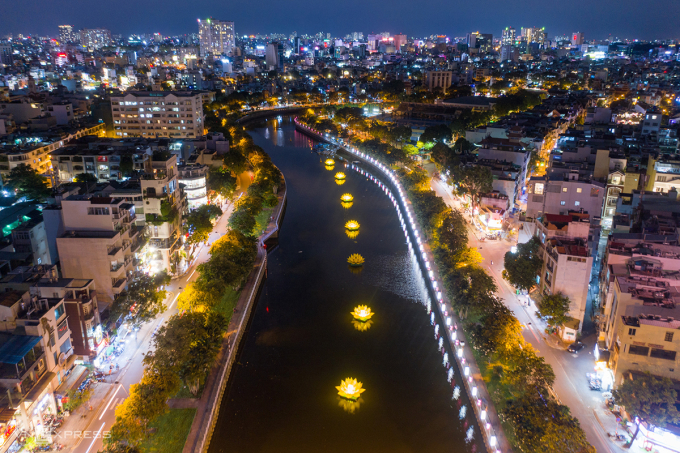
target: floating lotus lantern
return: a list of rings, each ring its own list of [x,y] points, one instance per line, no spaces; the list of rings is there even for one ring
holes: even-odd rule
[[[346,230],[346,232],[347,236],[351,239],[355,239],[358,236],[359,232],[360,231],[354,231]]]
[[[348,260],[347,260],[350,266],[354,267],[358,267],[363,266],[363,265],[365,261],[363,257],[359,254],[353,254],[349,256]]]
[[[353,201],[353,197],[351,194],[347,193],[346,193],[341,196],[341,200],[343,203],[345,202],[349,203]]]
[[[363,322],[355,320],[352,320],[352,323],[355,329],[359,331],[364,331],[368,330],[371,326],[373,322],[370,320]]]
[[[349,378],[341,381],[340,386],[336,386],[336,389],[338,389],[338,393],[340,396],[349,400],[356,401],[365,390],[362,387],[362,383],[357,381],[357,379]]]
[[[343,172],[339,172],[335,174],[335,179],[338,180],[343,180],[347,177],[346,176]]]
[[[335,162],[334,160],[329,158],[329,159],[326,160],[325,163],[326,166],[334,166]]]
[[[350,231],[358,231],[360,227],[360,225],[357,221],[353,220],[349,220],[345,225],[345,228]]]
[[[368,321],[374,314],[368,306],[364,305],[360,305],[355,308],[353,312],[351,312],[352,316],[359,321],[364,322]]]

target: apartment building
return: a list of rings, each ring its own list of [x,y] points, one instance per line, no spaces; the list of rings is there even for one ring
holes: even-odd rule
[[[62,147],[70,141],[89,135],[103,136],[106,132],[104,123],[93,125],[74,126],[66,134],[31,135],[14,137],[11,143],[0,143],[0,176],[6,177],[13,168],[22,165],[27,165],[41,174],[46,174],[52,172],[52,162],[50,153]]]
[[[71,343],[71,335],[63,298],[39,298],[24,291],[5,291],[0,297],[0,385],[4,390],[0,397],[0,402],[17,421],[17,427],[34,430],[39,434],[49,434],[42,431],[43,426],[42,415],[47,412],[56,413],[57,408],[54,392],[75,360]]]
[[[648,163],[648,168],[649,180],[647,181],[646,190],[656,192],[666,193],[673,189],[680,189],[680,159],[676,156],[664,156],[656,160],[650,156]],[[654,169],[650,172],[650,167]]]
[[[631,372],[650,372],[655,375],[679,379],[680,370],[677,353],[680,349],[679,327],[680,309],[680,297],[678,272],[680,268],[680,247],[673,245],[617,241],[610,244],[607,271],[607,297],[602,318],[600,338],[611,351],[610,363],[616,386]]]
[[[594,180],[587,175],[582,175],[577,171],[571,171],[567,173],[539,176],[532,176],[527,184],[527,217],[534,218],[540,217],[541,213],[556,213],[565,214],[569,211],[582,209],[590,213],[598,213],[593,215],[593,220],[599,221],[602,210],[605,191],[605,183]]]
[[[146,166],[146,162],[151,159],[152,150],[148,142],[142,139],[131,140],[106,140],[90,141],[72,144],[58,149],[51,153],[52,168],[54,169],[59,182],[72,182],[76,176],[86,173],[95,176],[98,181],[121,180],[128,178],[135,172],[143,172]]]
[[[209,18],[204,20],[198,19],[199,31],[200,55],[204,57],[211,56],[215,56],[228,55],[234,51],[235,47],[235,34],[233,21],[225,21]]]
[[[581,331],[586,309],[588,290],[592,272],[593,258],[589,245],[589,238],[591,230],[590,220],[587,216],[580,216],[576,212],[574,216],[546,214],[540,222],[536,221],[536,235],[541,243],[541,251],[543,259],[543,267],[539,276],[539,287],[542,293],[547,295],[561,293],[570,298],[569,322],[563,327],[562,336],[565,341],[575,341],[577,332]]]
[[[184,186],[184,191],[187,201],[187,208],[191,210],[207,204],[208,203],[207,188],[207,174],[209,169],[208,165],[194,164],[177,167],[179,176],[178,183]]]
[[[428,71],[426,74],[426,79],[425,84],[430,92],[437,88],[441,88],[444,92],[451,86],[452,82],[452,71]]]
[[[115,137],[141,137],[196,138],[202,136],[204,132],[204,124],[202,94],[197,92],[189,91],[129,91],[120,95],[111,97],[111,104]]]
[[[94,280],[90,279],[58,278],[51,276],[47,278],[43,277],[31,288],[31,292],[40,298],[63,298],[70,331],[74,354],[85,360],[92,360],[104,345],[104,341]]]
[[[64,234],[56,239],[63,277],[68,278],[94,280],[97,289],[98,301],[107,305],[114,300],[116,296],[126,288],[129,277],[135,267],[135,255],[144,244],[143,228],[136,225],[135,206],[120,198],[98,197],[87,195],[71,195],[60,203]]]

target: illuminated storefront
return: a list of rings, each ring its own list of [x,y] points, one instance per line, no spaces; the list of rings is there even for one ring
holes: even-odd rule
[[[630,450],[632,452],[674,453],[680,453],[680,436],[664,429],[649,425],[645,422],[641,422],[636,418],[635,422],[639,427],[639,431],[632,444]],[[634,425],[633,429],[638,429]]]

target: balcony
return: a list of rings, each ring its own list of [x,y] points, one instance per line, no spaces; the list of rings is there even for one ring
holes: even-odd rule
[[[108,251],[108,255],[110,256],[114,256],[123,250],[122,249],[121,247],[113,247]]]
[[[123,291],[125,286],[127,283],[127,278],[119,278],[121,279],[112,280],[112,288],[114,289],[114,293],[118,294],[119,293]]]

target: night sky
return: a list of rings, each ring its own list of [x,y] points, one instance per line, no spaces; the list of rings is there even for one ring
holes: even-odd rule
[[[167,35],[197,32],[197,18],[205,17],[235,21],[236,34],[275,33],[304,33],[329,32],[336,37],[355,31],[366,33],[387,31],[421,37],[436,34],[463,36],[471,30],[499,36],[503,27],[513,26],[519,31],[519,27],[545,27],[549,37],[580,31],[585,33],[586,39],[603,39],[609,36],[634,39],[680,39],[680,0],[594,0],[585,2],[557,0],[473,0],[464,1],[362,0],[322,1],[316,0],[201,0],[197,1],[177,0],[152,1],[137,0],[94,1],[90,0],[0,0],[0,36],[9,32],[57,36],[57,24],[71,24],[77,29],[102,27],[121,34],[158,32]]]

